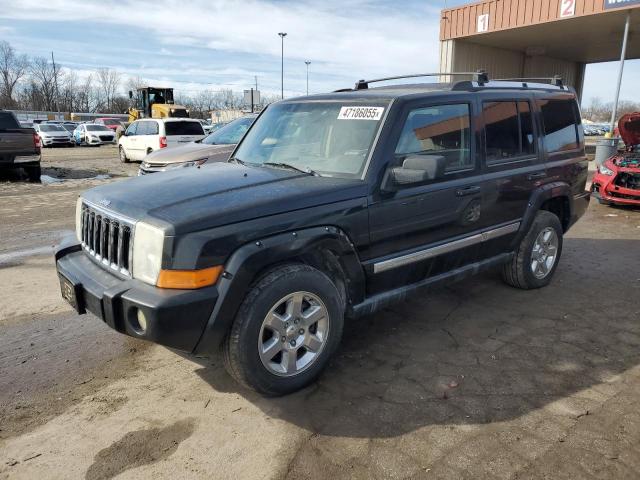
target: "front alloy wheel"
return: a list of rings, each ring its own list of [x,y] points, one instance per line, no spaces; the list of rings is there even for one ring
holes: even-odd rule
[[[342,333],[345,306],[343,296],[332,279],[323,272],[307,264],[289,264],[276,267],[258,279],[250,288],[238,311],[222,350],[225,366],[230,375],[244,385],[266,395],[283,395],[305,387],[316,379],[328,363],[330,357],[339,344]]]
[[[296,292],[286,296],[277,302],[269,312],[262,323],[258,344],[258,349],[261,361],[266,368],[275,375],[284,376],[296,375],[311,366],[321,353],[326,343],[330,324],[328,311],[323,302],[315,295],[308,292]]]

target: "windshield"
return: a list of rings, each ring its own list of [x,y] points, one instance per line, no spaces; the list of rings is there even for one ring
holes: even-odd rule
[[[67,130],[64,130],[61,126],[55,125],[40,125],[40,130],[44,132],[60,132],[60,131],[64,132]]]
[[[217,130],[202,140],[202,143],[210,145],[216,145],[237,144],[241,139],[255,119],[255,117],[242,117],[231,122]]]
[[[63,124],[62,126],[65,130],[69,132],[73,132],[75,130],[76,126],[77,125],[67,124]]]
[[[86,125],[86,130],[89,131],[106,131],[111,132],[111,130],[106,127],[102,125]]]
[[[117,125],[115,126],[121,125],[121,122],[115,119],[103,119],[102,122],[106,125]]]
[[[387,104],[373,103],[358,105],[351,102],[297,102],[277,104],[268,107],[244,139],[235,154],[235,158],[250,164],[287,164],[302,170],[311,170],[324,175],[349,178],[360,178],[365,168],[367,159]]]

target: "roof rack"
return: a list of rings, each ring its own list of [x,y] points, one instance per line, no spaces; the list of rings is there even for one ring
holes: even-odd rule
[[[521,82],[524,84],[534,81],[536,82],[540,81],[547,82],[552,85],[560,88],[564,86],[563,82],[562,77],[558,75],[554,75],[553,77],[538,77],[516,78],[492,79],[495,81],[508,81]]]
[[[414,74],[382,78],[370,80],[359,80],[355,85],[355,90],[359,90],[368,89],[370,83],[375,83],[393,80],[411,78],[433,76],[472,76],[474,81],[481,85],[485,84],[489,81],[488,74],[483,70],[479,70],[475,72],[444,72],[432,73]]]

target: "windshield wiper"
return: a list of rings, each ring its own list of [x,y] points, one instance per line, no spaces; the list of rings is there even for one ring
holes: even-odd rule
[[[275,167],[286,168],[297,171],[303,173],[315,176],[320,176],[318,173],[306,166],[305,169],[300,168],[290,164],[281,162],[265,162],[261,165],[273,166]]]
[[[233,162],[242,165],[246,165],[246,163],[242,160],[236,157],[232,157],[230,158],[229,158],[228,162]]]

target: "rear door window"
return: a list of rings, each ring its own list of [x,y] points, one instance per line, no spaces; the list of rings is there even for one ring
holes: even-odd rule
[[[184,122],[180,121],[176,122],[166,122],[165,125],[166,136],[185,135],[204,135],[204,131],[202,125],[198,122]]]
[[[576,111],[574,99],[555,99],[553,100],[540,100],[540,107],[544,126],[546,151],[550,154],[573,150],[579,148],[578,126],[579,122],[576,117]]]
[[[486,154],[486,160],[488,164],[506,162],[535,154],[535,141],[531,111],[529,101],[492,101],[483,103],[483,113],[485,124]]]

